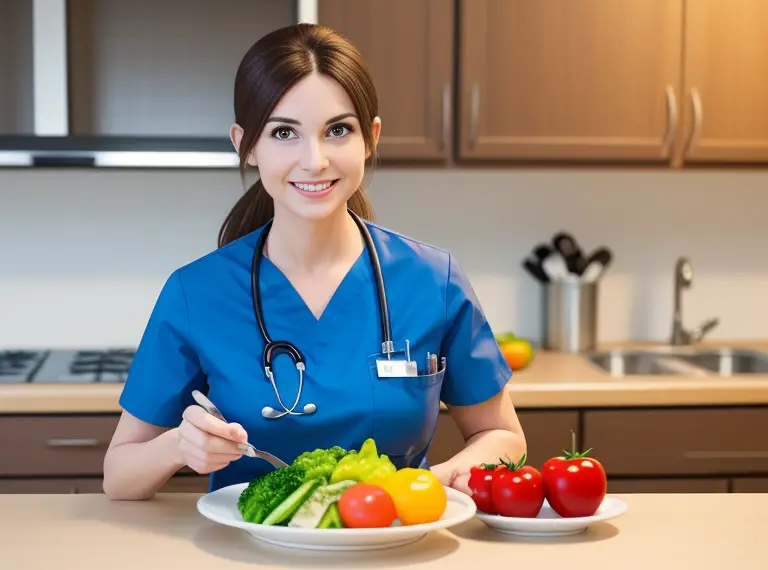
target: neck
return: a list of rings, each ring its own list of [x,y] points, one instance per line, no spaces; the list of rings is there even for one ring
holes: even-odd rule
[[[355,222],[344,208],[321,220],[308,220],[295,216],[289,211],[276,207],[272,227],[268,236],[265,254],[273,263],[286,270],[312,271],[325,269],[332,264],[353,257],[357,257],[362,249],[362,238]]]

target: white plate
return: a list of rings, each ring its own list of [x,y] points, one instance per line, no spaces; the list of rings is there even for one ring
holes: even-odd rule
[[[537,518],[506,517],[498,515],[490,515],[478,510],[475,516],[493,530],[502,533],[523,536],[534,536],[549,537],[573,535],[583,532],[588,526],[597,522],[609,520],[624,514],[628,508],[625,502],[613,497],[606,497],[597,511],[593,516],[568,518],[560,517],[549,505],[546,499]]]
[[[450,527],[471,519],[476,514],[476,506],[472,499],[463,493],[451,488],[446,488],[448,502],[442,518],[432,523],[404,526],[399,526],[398,520],[389,528],[346,529],[305,529],[249,523],[244,521],[237,507],[237,501],[247,482],[218,489],[199,498],[196,509],[205,517],[215,522],[244,530],[253,537],[272,544],[293,548],[321,550],[369,550],[399,546],[417,541],[429,532]]]

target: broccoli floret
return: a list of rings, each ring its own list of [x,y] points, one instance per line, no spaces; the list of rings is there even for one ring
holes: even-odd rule
[[[275,470],[253,480],[249,484],[242,492],[238,500],[238,508],[244,520],[253,523],[260,523],[285,499],[305,481],[304,471],[292,465],[287,467]]]
[[[292,467],[296,467],[304,472],[304,480],[307,480],[320,477],[329,478],[340,459],[347,455],[347,451],[339,446],[335,446],[328,449],[317,449],[305,452],[298,456],[292,464]]]

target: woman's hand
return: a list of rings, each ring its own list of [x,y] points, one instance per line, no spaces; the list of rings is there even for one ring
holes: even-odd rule
[[[247,435],[244,429],[238,423],[226,423],[213,416],[197,405],[191,405],[184,410],[182,422],[177,429],[178,435],[178,444],[177,448],[179,463],[188,466],[199,474],[205,474],[222,469],[231,462],[242,457],[243,451],[239,448],[239,444],[247,441]]]
[[[430,467],[430,471],[437,477],[444,486],[451,487],[470,496],[473,495],[468,485],[471,466],[460,466],[449,461]]]

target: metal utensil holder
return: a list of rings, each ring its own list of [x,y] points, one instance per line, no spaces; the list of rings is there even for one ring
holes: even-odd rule
[[[544,299],[545,347],[549,350],[566,353],[576,353],[594,350],[597,344],[598,303],[599,283],[563,282],[553,282],[544,285]]]

